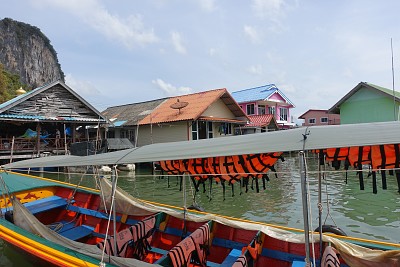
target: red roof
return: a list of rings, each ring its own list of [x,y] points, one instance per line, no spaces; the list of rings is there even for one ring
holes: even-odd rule
[[[209,106],[219,99],[221,99],[235,115],[237,117],[246,117],[246,115],[224,87],[223,89],[218,89],[174,97],[169,98],[155,109],[147,116],[138,123],[141,125],[155,123],[162,123],[176,121],[197,120],[206,110]]]
[[[245,126],[246,127],[263,127],[269,125],[271,121],[273,118],[273,114],[267,114],[263,115],[256,115],[248,116],[250,119],[250,123]]]

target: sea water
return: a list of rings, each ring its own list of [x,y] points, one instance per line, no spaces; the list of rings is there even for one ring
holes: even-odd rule
[[[263,189],[263,183],[259,180],[259,193],[256,192],[256,184],[250,182],[247,194],[245,187],[240,188],[239,184],[235,182],[233,193],[231,186],[226,186],[224,196],[221,184],[213,183],[211,190],[207,181],[204,193],[201,185],[197,193],[189,178],[186,176],[186,206],[196,203],[208,212],[294,228],[303,228],[302,196],[298,158],[287,156],[285,162],[278,162],[276,166],[277,174],[269,173],[269,179]],[[380,176],[378,173],[378,194],[372,194],[372,177],[368,177],[368,172],[364,173],[365,190],[359,190],[358,175],[354,172],[348,172],[346,181],[346,175],[344,171],[331,171],[326,173],[322,182],[322,220],[324,224],[336,225],[344,231],[347,235],[357,237],[395,243],[400,243],[400,198],[395,177],[387,175],[387,190],[382,189]],[[179,190],[181,186],[180,179],[176,177],[162,176],[159,172],[152,176],[149,168],[139,168],[134,172],[119,172],[118,179],[118,186],[138,198],[176,206],[183,206],[185,202],[183,192]],[[312,157],[307,159],[308,172],[307,177],[309,192],[311,211],[309,220],[313,229],[318,228],[318,179],[316,159]],[[38,266],[25,259],[21,253],[5,245],[0,240],[0,266]],[[94,186],[95,182],[92,176],[77,174],[68,176],[61,174],[44,174],[57,180],[68,181],[86,186]],[[111,175],[101,174],[107,177]]]

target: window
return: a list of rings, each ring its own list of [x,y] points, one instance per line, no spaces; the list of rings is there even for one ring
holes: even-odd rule
[[[109,130],[107,133],[107,138],[115,138],[115,134],[114,130]]]
[[[255,113],[255,105],[253,104],[249,104],[246,106],[247,110],[247,115],[254,115]]]
[[[194,121],[192,124],[192,140],[198,140],[197,124],[197,121]]]
[[[221,123],[219,130],[219,133],[222,135],[231,135],[232,133],[232,124],[230,123]]]
[[[320,120],[321,123],[328,123],[328,118],[326,117],[321,117]]]
[[[269,107],[268,108],[268,114],[275,114],[275,107],[271,106]]]
[[[316,123],[316,119],[314,118],[309,118],[308,120],[309,124],[315,124]]]
[[[208,127],[207,125],[208,131],[208,138],[213,138],[213,124],[212,122],[208,122]]]
[[[213,138],[212,122],[200,121],[194,121],[192,125],[192,140],[197,140],[202,139]]]
[[[279,108],[280,114],[280,120],[284,121],[288,121],[288,109],[286,108],[281,107]]]
[[[266,114],[265,111],[266,113],[265,105],[258,105],[258,115],[262,115]]]

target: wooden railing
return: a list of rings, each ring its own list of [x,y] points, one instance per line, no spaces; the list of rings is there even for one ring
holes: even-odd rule
[[[48,138],[40,139],[39,148],[38,150],[37,138],[4,138],[0,137],[0,151],[2,154],[10,152],[16,153],[25,152],[38,152],[36,151],[45,152],[50,152],[56,150],[65,150],[65,146],[67,146],[67,150],[69,148],[73,138],[67,138],[66,140],[63,138]],[[87,141],[87,139],[83,140],[75,140],[75,142]]]

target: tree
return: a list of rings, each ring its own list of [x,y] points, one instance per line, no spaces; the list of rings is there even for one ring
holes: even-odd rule
[[[8,100],[9,98],[7,91],[6,77],[3,65],[1,63],[0,66],[0,103],[2,103]]]
[[[17,96],[16,90],[22,87],[23,88],[27,88],[25,87],[27,86],[20,82],[20,78],[19,75],[10,73],[4,69],[4,67],[0,62],[0,103],[6,102],[7,101]]]

